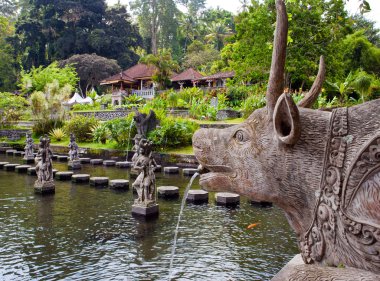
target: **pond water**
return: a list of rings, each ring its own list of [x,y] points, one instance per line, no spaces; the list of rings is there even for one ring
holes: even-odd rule
[[[180,187],[180,199],[170,201],[159,199],[160,213],[158,220],[145,221],[131,217],[131,207],[134,195],[131,190],[123,192],[117,192],[107,189],[94,188],[87,185],[56,181],[56,195],[42,196],[34,195],[33,186],[36,177],[0,170],[0,280],[168,280],[171,248],[182,196],[190,177],[170,176],[157,173],[157,185],[175,185]],[[178,236],[177,246],[172,275],[174,280],[268,280],[282,268],[298,251],[295,237],[281,210],[275,207],[261,208],[252,206],[246,198],[242,198],[239,208],[228,208],[214,205],[214,194],[209,195],[209,204],[201,205],[188,204],[184,210]],[[93,176],[107,176],[111,179],[129,179],[129,170],[99,166],[92,166],[88,164],[76,173],[87,173]],[[21,158],[2,155],[0,162],[21,163]],[[61,171],[67,170],[67,164],[54,162],[53,167]],[[254,229],[247,229],[247,225],[260,222]],[[198,179],[196,179],[193,188],[199,188]]]

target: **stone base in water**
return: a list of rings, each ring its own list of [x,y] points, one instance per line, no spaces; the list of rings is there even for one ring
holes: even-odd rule
[[[148,218],[154,217],[158,217],[159,213],[159,205],[157,204],[147,207],[142,205],[135,204],[133,205],[132,206],[132,215],[142,217],[150,217]]]
[[[72,160],[74,161],[69,161],[68,164],[68,169],[71,170],[78,170],[82,168],[82,166],[80,160]]]
[[[199,204],[208,203],[208,192],[203,190],[189,190],[186,200],[188,202],[194,203],[195,204]]]
[[[179,188],[175,186],[161,186],[157,188],[158,197],[167,199],[172,198],[178,198],[179,196]]]
[[[41,194],[45,194],[54,193],[55,191],[55,186],[54,181],[52,181],[41,183],[36,181],[35,186],[34,184],[34,189],[35,193]]]
[[[27,170],[32,167],[29,165],[20,165],[15,168],[16,172],[21,173],[27,173]]]
[[[23,160],[22,160],[24,164],[31,164],[35,163],[35,161],[34,157],[30,157],[28,158],[23,158]]]
[[[226,192],[219,192],[215,194],[215,198],[217,205],[230,206],[235,206],[239,204],[240,202],[240,197],[238,194]]]

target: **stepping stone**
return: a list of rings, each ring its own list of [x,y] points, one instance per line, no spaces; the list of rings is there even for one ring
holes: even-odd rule
[[[60,162],[64,162],[68,161],[68,156],[64,155],[59,155],[58,157],[57,155],[57,160]]]
[[[91,177],[90,180],[90,185],[96,187],[107,187],[109,183],[109,178],[107,177]]]
[[[7,150],[12,150],[12,147],[0,147],[0,153],[5,154]]]
[[[29,168],[27,170],[27,174],[32,176],[36,176],[36,168],[34,167]]]
[[[198,203],[207,203],[208,201],[208,192],[203,190],[189,190],[186,200],[189,202]]]
[[[3,169],[4,165],[9,164],[9,162],[0,162],[0,168]]]
[[[183,171],[183,175],[186,176],[191,176],[198,172],[198,169],[190,168],[185,168],[181,171]]]
[[[15,171],[15,168],[21,164],[15,164],[11,163],[9,164],[5,164],[3,167],[4,170],[7,171]]]
[[[155,172],[161,172],[162,170],[162,166],[161,165],[157,165],[155,168]]]
[[[17,151],[13,149],[9,149],[7,150],[6,151],[6,155],[15,155],[13,154]]]
[[[215,199],[217,204],[224,205],[236,205],[240,203],[240,197],[238,194],[227,192],[219,192],[215,194]]]
[[[64,181],[71,180],[72,176],[73,176],[73,172],[69,171],[60,171],[62,172],[58,172],[55,174],[55,178],[58,180]]]
[[[158,197],[165,198],[175,198],[179,197],[179,188],[175,186],[159,186],[157,189],[158,193]]]
[[[57,160],[57,159],[59,155],[53,154],[52,157],[53,160]]]
[[[73,161],[69,161],[68,164],[68,169],[71,170],[79,170],[83,167],[82,166],[80,162],[80,160],[75,160]]]
[[[114,156],[110,158],[112,159],[110,160],[118,161],[119,159],[119,157],[115,156]]]
[[[54,177],[55,175],[58,171],[57,169],[56,169],[52,169],[53,175]]]
[[[262,208],[271,207],[273,206],[273,203],[264,201],[254,201],[252,200],[250,201],[251,205],[259,207],[264,207]]]
[[[80,163],[82,164],[86,164],[90,163],[91,158],[79,158]]]
[[[132,167],[132,162],[125,161],[123,162],[116,162],[116,167],[121,168],[128,168]]]
[[[21,173],[27,173],[27,170],[32,167],[29,165],[20,165],[15,168],[16,172]]]
[[[33,158],[23,158],[22,161],[24,164],[31,164],[35,163],[35,159]]]
[[[21,156],[23,152],[21,151],[15,151],[13,155],[16,156]]]
[[[164,167],[164,173],[167,174],[178,174],[179,172],[179,168],[177,167]]]
[[[116,189],[121,190],[119,189],[128,190],[129,188],[129,180],[121,179],[114,179],[109,182],[109,187],[112,189]]]
[[[103,159],[91,159],[90,162],[92,165],[101,165],[103,163]]]
[[[88,174],[74,174],[71,179],[73,183],[88,183],[90,179],[90,175]]]
[[[103,165],[106,166],[115,166],[116,162],[115,160],[105,160],[104,162],[103,160]]]

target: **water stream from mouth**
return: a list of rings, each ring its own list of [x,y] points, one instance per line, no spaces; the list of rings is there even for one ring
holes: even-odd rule
[[[177,241],[177,239],[181,218],[186,201],[188,193],[195,179],[199,174],[198,172],[194,174],[190,180],[190,181],[185,190],[181,204],[180,211],[178,217],[178,219],[174,234],[173,244],[171,254],[170,264],[169,271],[169,278],[167,279],[171,280],[172,278],[172,271],[175,253]]]

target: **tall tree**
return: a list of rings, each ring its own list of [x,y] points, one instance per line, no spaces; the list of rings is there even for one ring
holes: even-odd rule
[[[0,91],[11,91],[15,89],[16,75],[16,62],[13,56],[13,49],[11,45],[6,41],[7,37],[13,35],[14,31],[14,26],[6,17],[0,16]]]
[[[55,60],[65,59],[75,54],[92,53],[96,53],[102,56],[119,59],[121,65],[126,66],[130,65],[136,62],[138,58],[132,49],[142,44],[136,26],[131,25],[129,16],[126,12],[126,8],[121,6],[106,10],[106,5],[104,0],[92,0],[94,1],[80,0],[76,1],[70,0],[53,1],[37,0],[30,0],[28,5],[24,5],[17,23],[17,37],[13,40],[15,48],[23,55],[23,66],[28,69],[32,66],[45,65]]]
[[[173,0],[136,0],[131,3],[131,9],[137,16],[140,32],[146,44],[146,49],[154,54],[157,54],[159,48],[173,48],[176,42],[179,12],[175,3]]]

